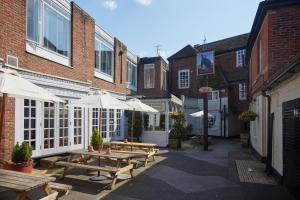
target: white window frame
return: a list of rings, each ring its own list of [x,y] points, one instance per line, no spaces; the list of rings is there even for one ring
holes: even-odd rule
[[[27,18],[28,12],[27,14],[28,6],[28,1],[26,1],[26,50],[27,52],[38,56],[52,61],[58,63],[67,67],[71,67],[71,57],[72,51],[71,46],[71,10],[67,9],[55,2],[50,0],[46,2],[45,0],[41,0],[41,18],[39,24],[40,22],[40,36],[38,40],[40,40],[38,42],[34,41],[31,40],[27,38]],[[70,25],[68,48],[69,48],[69,55],[67,56],[60,54],[49,49],[45,47],[43,47],[43,42],[44,30],[43,26],[44,20],[44,8],[46,4],[50,9],[51,9],[62,16],[69,21]],[[60,7],[58,8],[62,10],[69,14],[70,14],[70,17],[65,16],[63,13],[54,7]],[[46,3],[50,1],[52,5],[48,3]]]
[[[236,67],[243,67],[245,65],[245,61],[246,49],[244,49],[236,51]]]
[[[128,84],[127,88],[131,90],[137,91],[137,69],[138,71],[137,66],[137,64],[128,59],[127,60],[127,78]],[[132,65],[131,66],[135,68],[136,69],[135,72],[135,79],[136,79],[135,81],[136,85],[133,85],[132,82],[129,82],[129,77],[128,79],[129,73],[129,67],[128,63]]]
[[[216,129],[216,122],[217,120],[215,115],[212,115],[215,117],[208,117],[208,128],[209,130],[213,130]]]
[[[151,89],[155,88],[155,65],[153,64],[145,64],[144,67],[144,88],[147,89]],[[153,69],[153,74],[154,72],[153,77],[153,86],[148,86],[147,83],[146,76],[147,70],[150,70],[148,69]]]
[[[95,65],[94,69],[95,71],[94,76],[96,77],[112,83],[114,82],[114,69],[115,71],[114,62],[114,47],[110,43],[105,41],[102,37],[97,34],[95,34],[95,41],[101,42],[100,43],[100,47],[99,64],[99,70]],[[109,49],[112,50],[113,54],[112,61],[112,75],[110,75],[106,73],[101,71],[101,45],[103,45]],[[95,45],[95,49],[96,51],[96,47]]]
[[[209,101],[215,101],[219,100],[219,90],[213,90],[213,91],[208,93],[207,97]],[[209,95],[210,94],[212,95]]]
[[[247,98],[247,87],[246,83],[239,83],[239,100],[246,100]]]
[[[179,70],[178,73],[178,88],[181,89],[185,89],[190,87],[190,70],[188,69],[182,69],[184,70]],[[181,83],[181,73],[187,73],[188,77],[187,84],[187,86],[182,86]]]
[[[259,70],[258,74],[260,74],[262,71],[262,48],[261,43],[262,43],[260,38],[259,43],[259,57],[260,55],[259,60]]]

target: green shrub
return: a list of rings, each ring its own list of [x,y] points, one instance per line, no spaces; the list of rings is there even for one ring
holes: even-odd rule
[[[189,123],[188,125],[187,123],[186,129],[186,133],[187,135],[191,135],[193,130],[193,125]]]
[[[94,148],[95,147],[99,145],[102,145],[103,143],[103,139],[101,135],[98,130],[99,129],[93,129],[93,132],[91,138],[91,144]]]
[[[14,146],[12,154],[12,162],[17,163],[22,163],[27,162],[31,160],[32,152],[32,147],[29,146],[27,142],[23,142],[20,146],[18,142],[15,146]]]

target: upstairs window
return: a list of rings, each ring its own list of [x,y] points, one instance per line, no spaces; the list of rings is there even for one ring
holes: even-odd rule
[[[127,60],[127,80],[129,83],[129,85],[136,88],[137,86],[137,65],[132,62],[129,60]]]
[[[101,38],[97,36],[96,35],[95,42],[95,67],[96,71],[101,73],[112,78],[114,73],[114,54],[113,45],[110,44],[106,42]]]
[[[162,85],[163,90],[165,90],[166,92],[167,88],[167,73],[166,69],[163,69],[163,87]]]
[[[246,100],[247,98],[247,88],[246,83],[239,83],[239,100]]]
[[[70,13],[63,9],[53,2],[49,0],[27,0],[27,40],[54,52],[67,57],[70,57]]]
[[[236,67],[241,67],[245,65],[245,60],[246,50],[244,49],[242,50],[236,51]]]
[[[219,91],[215,90],[217,91],[214,91],[207,93],[207,96],[208,100],[218,100],[219,98]]]
[[[144,66],[144,88],[154,88],[155,82],[155,71],[154,64],[147,64],[145,65]]]
[[[178,88],[180,89],[189,88],[190,80],[190,71],[186,69],[184,70],[179,70],[178,73]]]

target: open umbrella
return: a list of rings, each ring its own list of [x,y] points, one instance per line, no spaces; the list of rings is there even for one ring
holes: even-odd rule
[[[103,91],[98,91],[93,94],[86,96],[85,96],[78,100],[72,103],[67,105],[68,106],[80,107],[95,108],[117,109],[129,110],[133,109],[130,106],[123,101],[119,100],[111,95],[109,92]],[[89,178],[95,181],[102,180],[107,177],[100,175],[100,171],[99,170],[97,176],[93,177]],[[101,125],[101,112],[99,112],[99,125]],[[98,164],[100,167],[100,156],[98,159]],[[98,150],[100,153],[100,146],[99,144]]]
[[[129,106],[133,108],[134,109],[130,109],[133,110],[131,127],[131,142],[133,142],[133,128],[135,121],[134,122],[135,116],[135,111],[151,113],[158,113],[159,111],[146,104],[142,103],[139,99],[133,98],[135,99],[131,99],[126,102]]]
[[[99,108],[116,109],[131,110],[132,108],[127,104],[123,101],[119,100],[111,95],[109,92],[103,91],[98,91],[94,93],[95,94],[85,96],[78,100],[77,100],[70,104],[68,104],[68,106],[83,107]]]
[[[0,130],[1,134],[0,137],[0,141],[1,141],[3,125],[4,124],[5,110],[6,98],[9,97],[15,97],[33,99],[42,101],[55,102],[64,102],[63,100],[44,89],[38,86],[23,78],[14,70],[9,69],[5,68],[0,68],[0,94],[2,94],[2,104],[0,120]]]
[[[203,111],[199,111],[197,112],[189,114],[193,117],[203,117],[204,116],[204,112]],[[208,117],[212,118],[215,116],[213,115],[209,113],[208,112]]]

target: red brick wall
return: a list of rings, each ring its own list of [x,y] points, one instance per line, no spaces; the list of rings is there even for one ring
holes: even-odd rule
[[[165,66],[166,68],[166,63],[164,62],[162,58],[157,57],[157,58],[149,60],[150,61],[142,61],[139,63],[138,72],[138,95],[143,95],[147,97],[167,97],[168,95],[168,90],[164,90],[163,87],[163,70]],[[147,64],[154,64],[155,66],[155,83],[154,88],[144,88],[144,65]],[[168,87],[168,79],[167,81],[167,89]]]
[[[199,97],[198,87],[197,80],[196,75],[197,77],[197,67],[196,69],[197,63],[196,56],[191,56],[193,57],[188,57],[170,60],[169,66],[170,70],[170,80],[171,84],[170,85],[170,89],[171,93],[179,97],[182,95],[184,95],[188,97],[192,97],[196,98]],[[179,89],[178,86],[178,70],[189,69],[190,71],[190,87],[185,89]]]
[[[98,88],[104,89],[117,92],[119,93],[128,94],[126,95],[134,94],[134,92],[128,89],[127,88],[127,47],[120,41],[116,38],[113,40],[115,41],[114,52],[114,64],[115,68],[114,73],[114,83],[109,82],[98,78],[94,76],[93,77],[92,82],[92,86]],[[121,51],[122,53],[122,65],[119,59],[119,55]]]
[[[116,39],[115,42],[115,83],[110,83],[94,77],[94,61],[95,54],[94,50],[95,30],[95,20],[75,4],[71,4],[71,11],[72,15],[71,26],[71,51],[71,68],[26,52],[26,0],[1,0],[0,11],[0,58],[6,59],[7,54],[8,54],[18,57],[19,63],[19,67],[37,72],[53,75],[78,81],[86,82],[91,81],[93,87],[124,93],[130,94],[130,91],[126,89],[127,69],[126,61],[127,57],[127,50],[126,46]],[[10,101],[7,107],[8,107],[5,124],[5,133],[3,142],[0,146],[0,160],[7,160],[10,156],[12,147],[14,143],[14,101]],[[122,63],[122,73],[121,72],[118,56],[119,50],[123,50]],[[120,81],[120,73],[122,76],[122,84]]]
[[[15,103],[14,98],[8,98],[6,102],[5,116],[4,121],[5,126],[4,127],[2,132],[0,129],[1,134],[0,151],[0,163],[7,160],[11,159],[11,155],[14,143],[15,131]],[[0,97],[0,107],[2,104],[2,97]],[[1,111],[1,106],[0,109]]]
[[[249,83],[249,91],[253,94],[262,89],[264,82],[270,79],[274,74],[278,73],[283,70],[286,65],[290,59],[298,53],[300,48],[300,6],[295,6],[283,7],[268,11],[260,28],[260,31],[252,48],[249,65],[249,74],[250,78]],[[258,43],[261,39],[262,47],[262,71],[259,75],[257,71],[258,65],[258,59],[257,55],[259,54]]]

